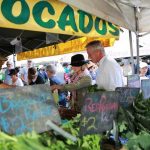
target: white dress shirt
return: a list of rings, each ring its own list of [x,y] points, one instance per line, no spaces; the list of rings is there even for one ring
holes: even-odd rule
[[[97,70],[96,79],[96,84],[97,84],[99,89],[105,89],[107,91],[115,91],[115,88],[118,87],[122,87],[123,85],[123,74],[121,68],[117,62],[112,58],[110,58],[106,56],[105,56],[99,61],[98,66],[99,66]]]
[[[11,83],[11,85],[20,86],[24,86],[24,85],[21,79],[19,78],[18,78],[15,83]]]
[[[25,67],[21,69],[20,74],[23,75],[24,79],[25,82],[28,83],[28,69],[30,68]]]

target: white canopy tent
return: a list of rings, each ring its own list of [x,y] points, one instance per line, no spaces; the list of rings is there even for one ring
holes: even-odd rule
[[[129,30],[135,32],[136,36],[137,50],[137,66],[139,66],[139,36],[142,36],[146,34],[150,32],[150,0],[61,0],[61,1],[74,6],[89,13],[101,18],[112,23],[116,24]],[[143,33],[146,32],[148,32],[147,33]],[[132,40],[131,38],[130,41]],[[131,47],[132,49],[132,44]],[[132,52],[131,55],[132,57]]]
[[[150,32],[150,1],[148,0],[60,0],[66,3],[74,6],[78,8],[105,20],[111,22],[120,26],[128,29],[135,32],[137,31],[137,27],[138,25],[138,30],[140,33],[143,32]]]

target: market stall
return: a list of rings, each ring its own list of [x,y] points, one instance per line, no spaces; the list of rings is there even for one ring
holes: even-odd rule
[[[138,0],[134,1],[124,0],[111,0],[113,1],[108,0],[102,1],[104,0],[93,0],[95,1],[85,0],[81,1],[77,0],[78,1],[70,0],[59,0],[80,9],[84,11],[97,16],[101,18],[125,28],[129,30],[134,32],[136,36],[137,59],[137,69],[139,66],[139,37],[144,36],[144,35],[149,33],[150,31],[150,25],[149,27],[150,21],[150,5],[149,0]],[[132,46],[131,44],[131,49],[132,63],[133,61]],[[130,34],[130,41],[132,44],[131,32]]]
[[[149,100],[144,101],[139,93],[139,88],[136,89],[127,87],[128,88],[119,88],[112,92],[97,90],[96,86],[89,87],[84,94],[83,100],[85,103],[82,108],[81,115],[79,115],[74,120],[68,121],[69,120],[60,120],[56,105],[54,103],[53,98],[45,84],[44,86],[25,87],[18,89],[1,90],[0,111],[0,126],[2,130],[10,134],[20,134],[26,132],[35,130],[38,133],[30,133],[17,136],[9,136],[1,132],[0,133],[0,146],[4,149],[13,149],[17,150],[24,149],[63,149],[76,149],[99,150],[104,145],[105,148],[110,149],[107,142],[103,143],[103,138],[111,137],[109,133],[113,130],[112,138],[114,142],[111,147],[111,149],[119,148],[118,143],[126,144],[127,147],[133,149],[143,148],[147,150],[149,149],[149,141],[144,139],[149,139],[149,122]],[[4,21],[1,26],[5,27],[5,20],[7,23],[8,27],[14,26],[14,28],[24,29],[28,30],[32,25],[28,23],[33,21],[35,26],[31,27],[35,30],[47,32],[56,32],[65,34],[65,33],[82,36],[107,36],[107,34],[112,35],[118,38],[119,31],[117,26],[107,23],[96,17],[93,18],[91,15],[79,10],[75,13],[73,7],[65,4],[60,4],[64,9],[58,11],[59,15],[57,15],[55,10],[59,5],[54,1],[15,1],[11,1],[5,0],[1,2],[2,17]],[[64,45],[56,45],[56,48],[49,47],[49,51],[40,50],[39,54],[37,49],[33,55],[29,52],[32,58],[47,53],[43,56],[60,54],[65,53],[66,49],[62,50],[58,48]],[[21,13],[17,16],[14,15],[11,10],[18,6],[22,5]],[[19,55],[20,59],[30,58],[25,55]],[[45,18],[43,17],[45,13],[50,18]],[[24,14],[26,14],[24,19],[20,19]],[[139,135],[144,132],[142,135],[139,140]],[[56,22],[53,18],[58,17]],[[58,126],[61,121],[62,121],[62,125]],[[77,14],[77,19],[73,16]],[[56,27],[56,31],[51,30]],[[131,110],[126,109],[126,107],[131,108]],[[147,83],[144,89],[147,89]],[[111,27],[110,31],[107,26]],[[80,21],[76,24],[76,20]],[[87,41],[83,37],[83,41]],[[80,51],[83,47],[79,47]],[[18,109],[20,113],[17,115]],[[123,109],[120,112],[119,108]],[[24,97],[22,100],[22,94]],[[118,133],[120,134],[118,139]],[[130,141],[127,143],[127,139]],[[102,24],[101,27],[98,25]],[[145,141],[144,145],[142,142]],[[36,16],[36,11],[38,15]],[[131,140],[136,137],[136,139]]]
[[[32,0],[24,1],[11,1],[11,4],[8,0],[0,1],[1,11],[0,37],[1,43],[1,47],[0,45],[1,50],[0,52],[3,57],[5,57],[11,54],[36,49],[54,44],[63,43],[73,39],[85,36],[88,37],[96,37],[101,38],[108,39],[112,38],[117,39],[119,38],[119,30],[118,26],[91,15],[59,1],[50,0],[46,1],[41,1],[37,0],[33,1]]]

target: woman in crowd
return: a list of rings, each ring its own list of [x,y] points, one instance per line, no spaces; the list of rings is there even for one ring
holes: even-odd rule
[[[145,79],[149,79],[149,76],[146,75],[148,70],[148,64],[144,62],[140,62],[139,66],[140,68],[139,72],[140,70],[140,78],[141,80]]]
[[[38,73],[36,68],[32,67],[28,69],[28,84],[31,85],[40,84],[44,84],[45,82],[43,78],[42,79],[42,75],[41,77],[39,73]]]
[[[81,54],[77,54],[71,57],[71,64],[73,72],[74,72],[71,78],[71,83],[63,85],[55,85],[51,86],[51,88],[52,90],[57,89],[64,91],[71,91],[71,98],[72,108],[78,111],[80,111],[83,103],[83,99],[82,99],[84,91],[86,92],[85,86],[86,87],[87,87],[91,85],[92,81],[92,79],[90,75],[88,69],[87,71],[86,64],[89,62],[85,60],[83,55]],[[79,91],[80,88],[80,93]]]
[[[24,86],[24,85],[21,79],[18,77],[19,69],[16,67],[15,69],[11,69],[9,75],[10,75],[12,80],[11,79],[11,84],[9,85],[18,86]]]
[[[70,83],[70,76],[71,70],[68,63],[66,62],[67,63],[63,63],[64,73],[64,79],[66,83],[66,84]]]

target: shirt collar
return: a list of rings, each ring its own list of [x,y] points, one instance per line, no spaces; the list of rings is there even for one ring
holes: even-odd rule
[[[104,61],[106,57],[105,55],[98,63],[98,66],[102,66],[101,65]]]

